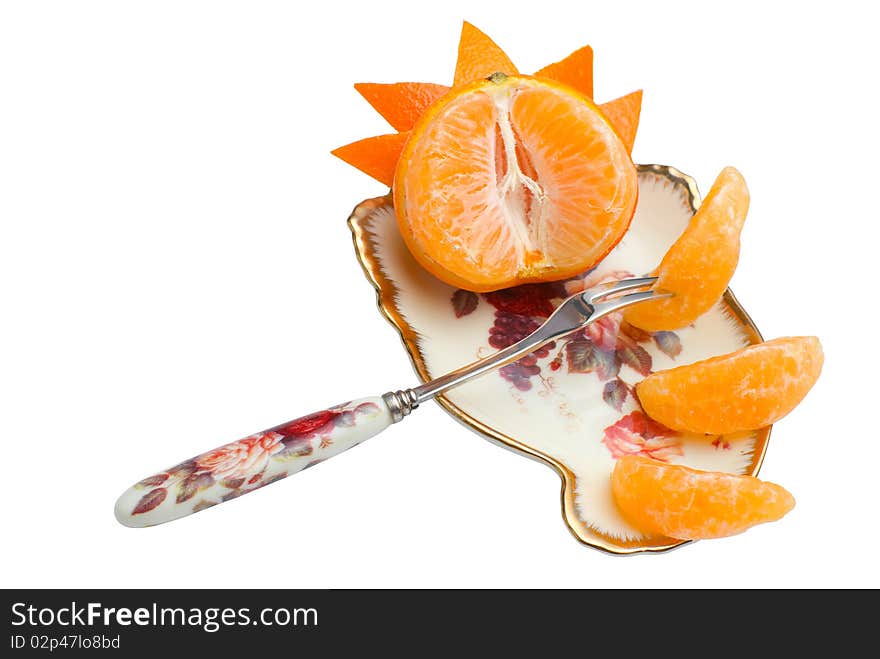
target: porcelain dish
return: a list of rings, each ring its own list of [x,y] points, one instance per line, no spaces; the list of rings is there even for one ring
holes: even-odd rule
[[[621,517],[611,498],[610,475],[615,459],[630,452],[699,469],[756,475],[766,450],[771,428],[725,436],[692,436],[672,431],[645,417],[634,394],[634,385],[650,373],[726,353],[761,341],[760,332],[729,289],[721,301],[692,325],[675,332],[646,333],[624,322],[619,314],[601,320],[543,350],[437,398],[439,403],[450,415],[485,438],[553,467],[562,479],[562,513],[567,526],[581,543],[612,553],[630,553],[667,550],[684,543],[675,539],[644,536]],[[377,295],[379,309],[399,333],[420,379],[424,382],[508,345],[537,327],[565,296],[603,282],[651,272],[686,226],[700,203],[694,179],[669,166],[639,165],[639,202],[630,228],[616,248],[593,270],[562,282],[528,285],[480,295],[448,286],[420,267],[408,252],[399,233],[390,197],[380,197],[359,203],[349,218],[356,254]]]

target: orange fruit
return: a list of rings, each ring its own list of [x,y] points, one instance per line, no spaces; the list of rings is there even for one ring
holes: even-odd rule
[[[411,130],[419,118],[450,89],[446,86],[429,83],[402,82],[389,84],[371,83],[357,83],[354,88],[401,134]],[[497,72],[513,75],[518,71],[507,55],[489,37],[466,21],[462,28],[455,74],[455,85],[459,86],[486,78]],[[394,175],[395,167],[406,140],[386,135],[359,141],[333,150],[333,154],[388,186]],[[593,93],[593,50],[586,45],[560,61],[542,68],[534,76],[562,83],[591,98]],[[626,146],[627,152],[631,153],[640,115],[641,91],[598,106]]]
[[[674,292],[674,297],[647,302],[627,308],[623,313],[627,321],[646,331],[676,330],[691,324],[721,299],[736,268],[740,247],[740,233],[748,211],[749,195],[744,179],[736,169],[728,166],[720,173],[705,199],[685,230],[667,252],[656,271],[658,278],[656,288]]]
[[[789,413],[806,395],[818,378],[823,364],[823,350],[817,337],[800,337],[786,337],[750,346],[735,352],[652,374],[639,383],[636,388],[639,401],[648,416],[669,428],[693,433],[724,434],[764,427],[774,423]]]
[[[738,534],[755,525],[780,519],[794,507],[795,501],[791,494],[780,486],[754,477],[715,472],[705,472],[678,465],[673,465],[634,455],[628,455],[617,460],[612,473],[611,482],[614,499],[622,515],[636,528],[650,535],[658,535],[684,540],[718,538]]]
[[[465,21],[462,28],[458,50],[458,54],[454,76],[453,86],[458,87],[482,79],[486,78],[495,73],[504,73],[508,75],[516,75],[518,71],[504,51],[491,39],[481,31],[469,23]]]
[[[393,188],[395,208],[403,237],[416,259],[438,278],[454,286],[475,291],[489,291],[527,282],[563,279],[592,267],[618,243],[631,222],[638,194],[637,172],[622,141],[594,103],[576,90],[550,80],[500,74],[451,91],[432,106],[413,129],[396,168]]]

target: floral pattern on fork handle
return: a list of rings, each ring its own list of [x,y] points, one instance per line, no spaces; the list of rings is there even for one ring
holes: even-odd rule
[[[117,519],[126,526],[143,527],[164,523],[205,509],[237,497],[293,474],[346,450],[382,431],[392,423],[390,412],[380,396],[353,401],[311,414],[214,449],[140,481],[124,493],[117,502],[115,511]]]

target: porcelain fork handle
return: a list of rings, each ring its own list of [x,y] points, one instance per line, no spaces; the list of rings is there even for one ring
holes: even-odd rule
[[[356,400],[308,415],[206,452],[177,465],[141,480],[123,493],[116,503],[115,512],[117,520],[127,527],[144,527],[157,525],[184,517],[248,493],[294,474],[348,449],[381,432],[393,422],[392,409],[398,402],[394,397],[398,394]]]

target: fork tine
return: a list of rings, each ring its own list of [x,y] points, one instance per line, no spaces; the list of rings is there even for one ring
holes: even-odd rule
[[[601,301],[592,305],[594,310],[590,320],[601,317],[632,305],[645,301],[653,299],[660,299],[672,297],[675,294],[665,291],[650,290],[631,293],[605,301]]]
[[[632,278],[619,280],[606,288],[595,291],[589,291],[587,299],[590,303],[597,302],[605,297],[637,288],[653,285],[659,279],[655,276]]]

